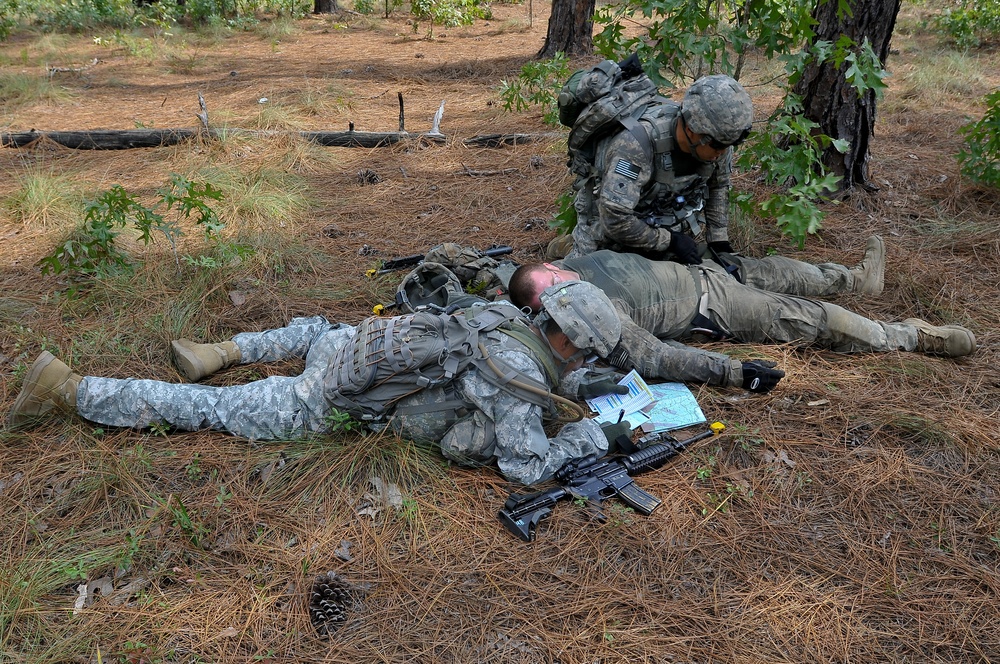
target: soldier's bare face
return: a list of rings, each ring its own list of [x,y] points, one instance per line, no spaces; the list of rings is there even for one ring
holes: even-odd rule
[[[534,295],[529,305],[534,312],[540,311],[541,306],[539,296],[545,289],[556,284],[578,279],[579,275],[574,272],[562,269],[550,263],[543,263],[544,271],[539,270],[533,274],[534,290]]]

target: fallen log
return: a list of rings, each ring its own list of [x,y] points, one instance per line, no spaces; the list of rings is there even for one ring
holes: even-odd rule
[[[498,147],[528,143],[539,141],[563,138],[568,135],[561,132],[547,132],[536,134],[491,134],[475,136],[464,140],[463,144],[467,146],[490,147]]]
[[[17,148],[26,147],[43,138],[72,149],[107,150],[171,146],[198,136],[207,136],[211,138],[223,138],[227,136],[270,137],[297,133],[303,139],[328,147],[356,147],[371,148],[388,146],[405,140],[418,138],[437,143],[445,142],[445,136],[413,134],[404,131],[396,132],[331,131],[309,132],[288,132],[233,129],[138,129],[132,130],[52,131],[0,132],[0,146]]]

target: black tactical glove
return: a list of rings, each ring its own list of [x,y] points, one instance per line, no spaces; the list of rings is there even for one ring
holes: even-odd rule
[[[735,253],[730,242],[727,240],[720,241],[709,242],[708,247],[718,253]]]
[[[670,230],[671,241],[668,250],[676,256],[677,262],[693,265],[702,263],[699,253],[696,241],[688,235]]]
[[[624,395],[629,393],[629,388],[625,385],[620,385],[616,384],[624,377],[622,375],[615,372],[608,373],[604,372],[588,372],[578,385],[577,398],[580,400],[590,399],[608,394],[615,394]]]
[[[602,432],[607,439],[609,444],[608,449],[609,454],[617,452],[623,445],[627,446],[631,446],[631,428],[628,422],[624,421],[617,424],[605,424],[601,426]]]
[[[784,371],[776,368],[776,363],[772,361],[759,360],[742,363],[743,379],[742,387],[756,393],[766,393],[771,391],[785,375]]]

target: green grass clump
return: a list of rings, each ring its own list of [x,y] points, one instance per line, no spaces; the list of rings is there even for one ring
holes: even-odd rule
[[[204,167],[195,177],[212,183],[223,191],[224,198],[217,206],[220,217],[225,219],[236,229],[262,229],[274,227],[285,227],[294,223],[311,205],[306,182],[299,176],[271,166],[261,165],[245,169],[232,165]]]
[[[51,78],[21,73],[0,73],[0,110],[10,112],[16,109],[37,104],[60,104],[71,100],[73,96],[70,91],[57,84]]]
[[[29,227],[50,227],[59,226],[74,222],[81,218],[83,209],[82,195],[76,190],[73,179],[50,172],[45,172],[35,169],[30,169],[15,176],[19,187],[3,201],[3,206],[13,219]]]

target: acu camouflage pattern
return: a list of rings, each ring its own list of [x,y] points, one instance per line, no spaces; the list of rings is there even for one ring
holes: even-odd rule
[[[565,256],[569,258],[584,256],[600,249],[638,253],[653,259],[670,259],[674,256],[669,252],[670,228],[651,226],[647,221],[654,209],[643,199],[655,189],[655,170],[648,161],[642,161],[643,149],[631,133],[623,131],[601,144],[603,163],[612,165],[603,176],[577,180],[574,204],[578,218],[572,237],[572,249]],[[766,290],[808,297],[824,296],[851,290],[854,278],[847,267],[833,263],[811,264],[781,256],[754,258],[724,252],[723,258],[740,268],[740,274],[747,285]],[[704,209],[697,214],[704,214],[704,242],[728,240],[728,207],[732,152],[730,148],[714,164],[703,164],[675,150],[675,168],[686,164],[685,171],[707,176],[705,183],[708,193]],[[621,158],[639,166],[639,175],[635,180],[615,172],[614,164]]]
[[[691,267],[665,261],[651,261],[637,255],[600,251],[587,256],[563,260],[561,265],[603,290],[617,310],[622,326],[622,346],[629,352],[636,369],[645,377],[723,385],[742,385],[742,363],[725,355],[685,345],[678,342],[694,340],[690,324],[697,312],[703,287],[707,287],[707,316],[715,325],[729,333],[734,340],[750,343],[809,343],[842,353],[914,350],[917,342],[916,329],[909,325],[873,321],[830,303],[770,292],[741,284],[712,262]]]
[[[726,75],[718,74],[703,77],[694,82],[685,93],[682,104],[682,115],[689,128],[695,133],[708,136],[723,144],[732,144],[743,138],[752,125],[753,115],[752,100],[743,87],[734,79]]]
[[[444,243],[430,249],[425,256],[424,261],[440,264],[452,271],[462,287],[474,293],[481,293],[488,299],[494,299],[489,295],[499,288],[506,286],[503,275],[508,279],[516,267],[511,261],[499,261],[471,247],[464,247],[456,243]]]
[[[552,285],[544,290],[539,297],[542,310],[538,316],[552,319],[573,345],[579,350],[591,350],[602,357],[607,357],[616,346],[621,336],[621,324],[612,304],[606,295],[592,284],[584,281],[569,281]]]
[[[255,440],[288,439],[325,431],[331,407],[324,386],[338,350],[352,341],[356,328],[328,322],[322,317],[294,318],[287,327],[260,333],[242,333],[233,338],[241,350],[243,363],[305,357],[306,365],[303,373],[296,377],[274,376],[244,385],[223,388],[146,380],[85,377],[78,391],[77,410],[82,417],[100,424],[138,428],[153,425],[168,425],[182,430],[217,429]],[[418,413],[390,419],[389,425],[403,437],[440,442],[443,454],[462,464],[482,465],[495,461],[506,477],[528,485],[548,478],[568,460],[592,454],[603,455],[608,445],[598,425],[590,419],[566,425],[551,439],[542,428],[542,408],[512,395],[485,379],[473,364],[447,388],[432,388],[401,400],[397,406],[414,408],[456,398],[465,404],[467,412],[447,417],[439,412]],[[493,330],[481,338],[489,353],[533,380],[548,385],[544,371],[525,345],[505,334]]]
[[[594,168],[590,175],[578,177],[574,184],[577,224],[573,232],[574,247],[569,256],[581,256],[599,249],[639,251],[651,256],[669,258],[670,229],[710,242],[728,239],[728,201],[730,185],[732,151],[728,150],[715,162],[703,163],[672,147],[679,106],[667,101],[658,110],[656,131],[649,129],[651,121],[644,117],[638,123],[662,141],[669,141],[671,149],[651,155],[643,144],[630,131],[621,131],[599,143]],[[683,196],[686,202],[679,211],[673,206],[678,196]]]

